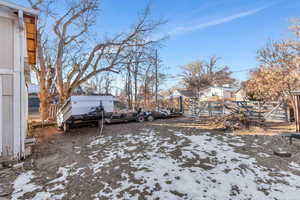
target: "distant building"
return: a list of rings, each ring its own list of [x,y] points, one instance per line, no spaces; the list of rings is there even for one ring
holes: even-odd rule
[[[29,84],[28,87],[28,94],[31,95],[37,95],[39,92],[39,86],[35,84]]]
[[[177,97],[182,96],[184,98],[191,98],[195,97],[194,93],[190,90],[189,90],[177,89],[179,90],[175,90],[172,95],[173,97]]]
[[[240,89],[236,90],[235,95],[235,100],[238,101],[243,101],[247,100],[247,98],[246,91],[242,88],[238,88]]]
[[[234,100],[235,96],[235,91],[236,91],[233,87],[227,86],[210,86],[200,92],[198,96],[200,99],[201,100],[205,101],[214,100],[226,99],[229,100]],[[173,92],[173,96],[175,97],[177,96],[181,96],[185,98],[193,98],[198,97],[190,90],[177,90]]]
[[[209,87],[200,92],[200,96],[199,94],[201,100],[221,100],[219,99],[226,100],[233,100],[235,96],[235,89],[231,87],[227,86],[213,86]]]
[[[29,119],[32,114],[35,114],[39,112],[40,102],[40,100],[38,96],[39,90],[39,86],[35,84],[29,84],[28,87],[28,109]]]

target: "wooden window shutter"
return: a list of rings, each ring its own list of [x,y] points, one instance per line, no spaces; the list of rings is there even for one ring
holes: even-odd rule
[[[25,22],[26,26],[26,31],[27,47],[28,63],[31,64],[36,64],[36,57],[37,39],[37,33],[35,20],[34,18]]]

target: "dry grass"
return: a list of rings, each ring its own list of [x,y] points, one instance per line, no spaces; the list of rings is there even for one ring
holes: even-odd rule
[[[296,129],[295,125],[294,123],[280,122],[266,122],[263,127],[255,126],[250,126],[249,130],[238,130],[232,131],[236,134],[241,135],[271,135],[269,136],[278,135],[284,133],[294,133]]]
[[[232,131],[234,134],[241,135],[270,135],[268,136],[278,135],[284,133],[294,133],[296,129],[295,128],[295,123],[281,122],[265,122],[261,124],[263,125],[250,125],[249,129],[236,130]],[[179,122],[171,123],[162,123],[162,121],[158,122],[159,123],[154,123],[154,125],[159,126],[163,126],[179,128],[192,128],[206,130],[220,130],[220,129],[216,124],[211,122],[215,119],[204,118],[193,120],[190,118],[184,118],[186,119],[180,118],[182,119],[177,121]]]

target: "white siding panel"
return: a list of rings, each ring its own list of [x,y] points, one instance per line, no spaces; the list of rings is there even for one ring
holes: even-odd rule
[[[3,120],[2,118],[3,114],[2,103],[2,78],[0,74],[0,158],[2,155],[2,147],[3,149],[2,144],[3,130],[2,132],[3,127],[2,120]]]
[[[3,75],[2,78],[2,86],[3,84],[2,88],[3,88],[2,94],[5,96],[9,95],[12,96],[13,94],[13,76],[11,75]]]
[[[13,104],[13,120],[14,124],[13,128],[14,142],[14,147],[13,151],[14,153],[14,157],[20,157],[21,143],[21,90],[20,83],[21,85],[20,78],[20,73],[18,72],[17,71],[14,75],[14,84],[13,82],[14,87]]]
[[[25,83],[25,80],[24,73],[21,73],[21,138],[20,142],[21,147],[20,149],[21,153],[20,156],[23,157],[25,156],[25,139],[27,136],[27,129],[28,111],[28,98],[27,87]]]
[[[3,116],[3,130],[2,128],[3,134],[3,139],[2,137],[3,145],[3,154],[6,156],[13,156],[14,134],[13,136],[13,97],[11,96],[3,96],[2,99],[2,103],[3,113],[2,118]]]
[[[0,51],[0,69],[9,68],[11,69],[13,66],[13,46],[14,48],[13,39],[13,21],[10,19],[2,17],[0,17],[0,42],[1,46]]]

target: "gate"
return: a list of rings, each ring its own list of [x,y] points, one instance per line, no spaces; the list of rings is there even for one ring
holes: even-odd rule
[[[290,115],[288,105],[284,103],[280,102],[273,102],[251,101],[200,101],[195,98],[192,99],[186,99],[185,104],[186,113],[190,116],[195,117],[207,117],[222,116],[228,114],[230,114],[233,110],[240,111],[246,114],[250,119],[257,120],[261,120],[283,122],[290,122]]]

